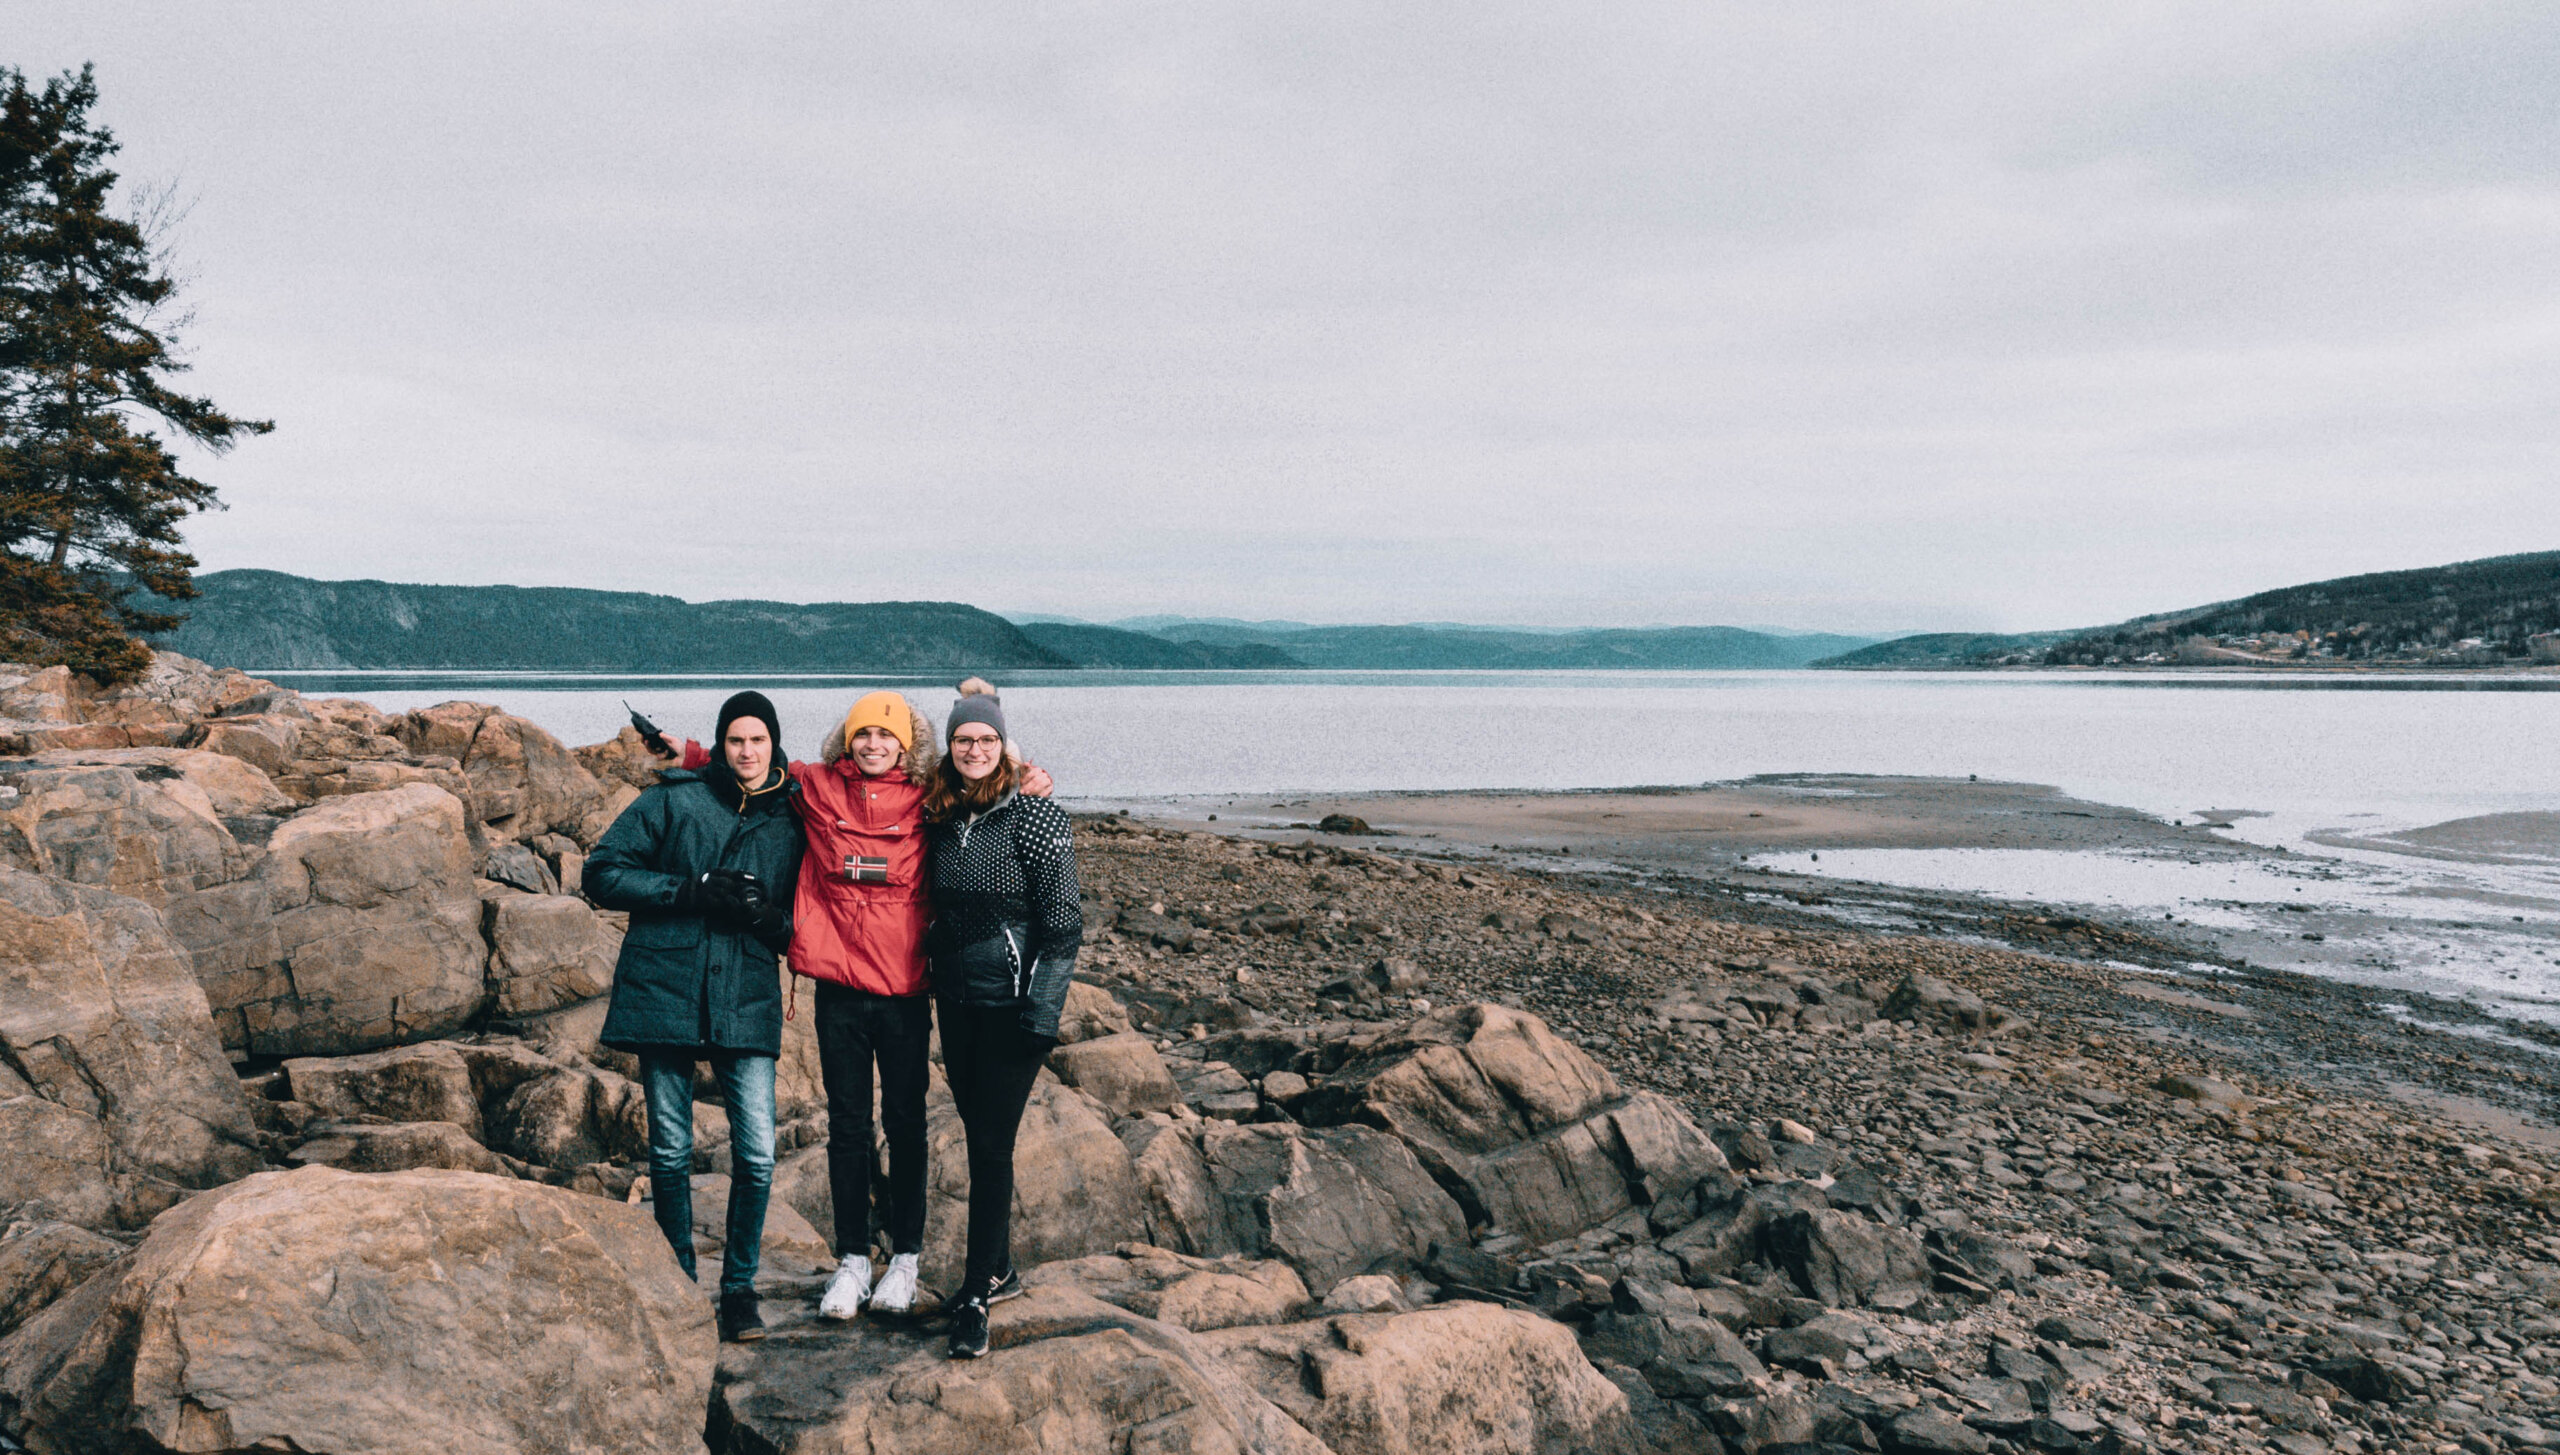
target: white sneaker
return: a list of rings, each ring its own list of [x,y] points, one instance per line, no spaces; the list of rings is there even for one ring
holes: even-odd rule
[[[872,1291],[872,1273],[870,1261],[866,1255],[857,1253],[843,1256],[823,1295],[819,1308],[820,1318],[831,1320],[848,1320],[855,1317]]]
[[[905,1313],[912,1308],[917,1293],[918,1279],[918,1255],[909,1253],[894,1255],[870,1301],[870,1307],[876,1310],[894,1313]]]

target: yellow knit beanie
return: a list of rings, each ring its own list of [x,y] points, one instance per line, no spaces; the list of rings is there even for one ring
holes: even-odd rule
[[[867,695],[855,703],[845,719],[844,736],[848,749],[857,731],[867,727],[881,728],[894,736],[903,749],[913,749],[913,709],[899,693],[884,691]]]

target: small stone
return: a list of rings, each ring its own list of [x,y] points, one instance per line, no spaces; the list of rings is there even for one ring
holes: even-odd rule
[[[1924,1408],[1909,1411],[1895,1418],[1890,1424],[1889,1448],[1914,1455],[1984,1455],[1990,1448],[1988,1438],[1956,1418],[1935,1409]]]
[[[1383,1274],[1368,1274],[1344,1280],[1327,1293],[1323,1301],[1324,1310],[1331,1313],[1359,1313],[1393,1311],[1402,1308],[1401,1288],[1393,1277]]]
[[[2105,1329],[2093,1321],[2074,1315],[2056,1315],[2045,1318],[2035,1325],[2034,1332],[2040,1338],[2080,1348],[2112,1348],[2114,1343]]]

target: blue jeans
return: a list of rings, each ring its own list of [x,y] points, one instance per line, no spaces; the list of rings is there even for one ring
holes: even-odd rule
[[[761,1056],[712,1054],[707,1058],[722,1089],[730,1124],[731,1177],[720,1288],[723,1293],[752,1290],[760,1261],[760,1249],[775,1160],[775,1058]],[[691,1186],[693,1146],[693,1054],[645,1051],[640,1057],[647,1106],[651,1181],[655,1216],[689,1278],[696,1274]]]

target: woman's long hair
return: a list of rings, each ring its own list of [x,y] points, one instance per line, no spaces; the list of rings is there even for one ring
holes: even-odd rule
[[[940,822],[961,814],[985,811],[1019,788],[1022,771],[1019,763],[1009,750],[1000,753],[996,770],[974,783],[962,777],[953,758],[946,753],[931,774],[922,806],[926,820]]]

